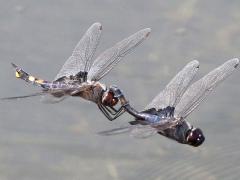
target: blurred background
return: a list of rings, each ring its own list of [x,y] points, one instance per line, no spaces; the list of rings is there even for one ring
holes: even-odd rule
[[[10,62],[14,62],[22,67],[28,72],[48,80],[52,80],[68,57],[83,34],[93,22],[101,22],[103,26],[102,38],[96,55],[117,42],[143,28],[151,27],[152,31],[150,37],[130,54],[101,81],[107,85],[116,84],[121,88],[134,107],[140,110],[144,108],[152,99],[187,62],[196,59],[200,61],[200,68],[197,79],[227,60],[239,56],[240,42],[240,1],[214,0],[210,1],[190,0],[181,1],[145,0],[91,0],[87,1],[79,0],[31,1],[1,0],[0,13],[0,91],[1,97],[29,94],[38,90],[15,78]],[[70,98],[58,104],[51,105],[41,103],[38,98],[7,102],[0,102],[0,180],[37,180],[47,179],[52,180],[79,179],[104,180],[108,179],[121,180],[146,179],[151,180],[174,179],[207,179],[211,180],[226,179],[238,179],[240,174],[240,115],[239,111],[240,101],[240,74],[239,70],[228,79],[196,110],[187,118],[192,124],[203,129],[206,137],[205,143],[197,148],[179,144],[159,135],[146,139],[138,139],[130,138],[128,134],[109,137],[100,136],[96,132],[118,127],[125,124],[133,118],[126,114],[114,122],[110,122],[101,114],[96,105],[79,98]]]

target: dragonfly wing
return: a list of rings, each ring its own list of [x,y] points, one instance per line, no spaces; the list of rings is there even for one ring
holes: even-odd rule
[[[46,104],[55,104],[60,102],[67,98],[69,96],[64,95],[60,97],[56,97],[50,94],[48,94],[41,96],[41,97],[40,101]]]
[[[50,91],[45,93],[45,94],[41,96],[41,102],[48,104],[53,104],[58,103],[64,100],[68,97],[72,95],[76,94],[83,91],[87,91],[93,86],[91,85],[84,85],[74,88],[61,88],[54,90],[50,90]]]
[[[199,80],[190,86],[187,90],[182,97],[181,101],[178,103],[175,109],[175,116],[184,118],[188,116],[206,97],[209,93],[213,91],[216,86],[234,72],[234,71],[237,67],[240,61],[236,58],[228,61],[223,64],[210,72]]]
[[[141,124],[133,126],[132,130],[131,128],[130,136],[137,138],[140,138],[141,139],[150,137],[158,133],[158,130],[157,129],[152,127],[149,125],[139,125]]]
[[[30,94],[26,95],[19,96],[7,97],[1,98],[0,100],[18,100],[32,97],[41,96],[41,101],[45,103],[55,103],[59,102],[63,100],[67,97],[71,95],[77,94],[78,93],[82,91],[85,91],[91,89],[92,85],[83,85],[75,88],[65,88],[51,89],[47,91],[43,91]]]
[[[50,104],[57,103],[63,100],[68,96],[64,95],[60,97],[55,97],[47,92],[42,91],[44,92],[39,92],[31,94],[26,95],[18,96],[9,97],[1,98],[1,100],[17,100],[29,98],[38,96],[39,97],[40,95],[41,99],[41,102]]]
[[[116,128],[109,130],[98,132],[98,134],[106,136],[116,135],[130,132],[132,128],[132,127],[133,126],[129,125],[127,126]]]
[[[94,23],[87,31],[83,36],[76,46],[72,54],[65,63],[57,75],[54,80],[58,80],[60,78],[65,76],[68,77],[71,75],[75,76],[78,72],[82,71],[87,73],[91,65],[93,56],[99,43],[100,38],[102,29],[102,27],[100,23]]]
[[[150,104],[145,107],[145,109],[155,108],[156,109],[162,109],[168,106],[173,107],[175,107],[178,102],[180,101],[181,97],[186,90],[189,86],[192,80],[195,76],[199,68],[199,62],[195,60],[190,62],[170,81],[163,91],[162,91],[154,98]]]
[[[106,136],[118,135],[119,134],[130,133],[130,136],[137,138],[146,138],[154,135],[157,134],[158,130],[154,128],[149,125],[142,125],[139,124],[135,125],[130,125],[118,128],[115,128],[113,129],[100,132],[98,134]]]
[[[39,92],[35,93],[26,95],[19,96],[7,97],[1,98],[1,100],[16,100],[28,98],[32,97],[41,96],[45,94],[44,92]]]
[[[116,65],[122,58],[124,56],[136,47],[143,42],[143,41],[149,34],[151,30],[150,28],[146,28],[146,29],[141,30],[127,38],[119,42],[111,48],[108,49],[98,56],[94,62],[88,74],[88,79],[90,80],[97,81],[99,80],[109,72],[112,68],[116,66]]]

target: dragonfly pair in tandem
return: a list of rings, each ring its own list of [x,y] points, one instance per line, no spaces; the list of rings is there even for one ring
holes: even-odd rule
[[[72,53],[56,76],[53,81],[47,81],[28,74],[23,69],[12,63],[13,66],[16,72],[16,77],[34,85],[41,87],[42,91],[30,95],[13,97],[3,98],[8,100],[24,98],[36,96],[43,96],[44,102],[54,103],[62,101],[65,98],[70,96],[79,97],[94,102],[102,112],[109,120],[113,120],[120,116],[125,111],[123,107],[115,108],[118,102],[118,100],[110,89],[106,85],[99,82],[110,70],[116,66],[118,62],[122,60],[122,58],[145,40],[149,36],[151,29],[149,28],[143,29],[124,39],[102,53],[93,61],[93,57],[100,40],[102,29],[102,25],[99,23],[94,23],[86,32],[76,46]]]
[[[200,145],[204,142],[205,138],[201,129],[193,127],[189,122],[185,120],[190,113],[198,107],[203,100],[225,79],[233,73],[239,64],[239,60],[236,58],[229,60],[220,66],[210,72],[199,80],[192,84],[191,83],[199,68],[199,62],[195,60],[188,63],[168,84],[163,91],[162,91],[140,112],[135,110],[127,101],[120,89],[112,87],[112,90],[119,100],[127,112],[135,117],[135,121],[130,121],[128,126],[100,132],[100,134],[107,135],[113,135],[130,132],[132,136],[140,138],[145,138],[158,133],[183,144],[187,144],[196,147]]]
[[[144,110],[140,112],[134,109],[127,100],[120,89],[114,86],[107,87],[98,81],[103,77],[121,60],[121,58],[142,42],[148,36],[150,32],[149,28],[141,30],[129,37],[121,41],[111,48],[104,51],[92,64],[92,59],[99,41],[102,27],[99,23],[94,23],[88,30],[77,45],[69,59],[65,63],[62,68],[53,81],[47,81],[36,78],[28,74],[20,68],[13,64],[16,71],[16,77],[24,80],[38,86],[42,87],[42,91],[31,95],[6,98],[4,99],[16,99],[42,95],[43,96],[49,95],[56,99],[51,102],[58,102],[69,96],[78,96],[90,101],[95,102],[103,113],[109,120],[113,120],[120,116],[122,113],[127,112],[136,118],[134,121],[130,121],[127,126],[100,132],[103,135],[114,135],[129,132],[132,136],[140,138],[145,138],[158,133],[171,139],[175,140],[180,143],[187,144],[194,146],[199,146],[204,142],[205,138],[200,128],[193,127],[189,122],[184,119],[199,105],[216,86],[234,72],[240,62],[237,58],[229,60],[206,75],[202,78],[191,85],[191,83],[199,68],[199,62],[195,60],[187,64],[169,83],[164,90],[160,92]],[[114,106],[119,103],[121,108],[116,109]]]

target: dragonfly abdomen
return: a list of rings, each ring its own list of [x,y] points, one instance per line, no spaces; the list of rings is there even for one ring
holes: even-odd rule
[[[66,83],[62,82],[55,81],[53,82],[47,81],[36,77],[29,74],[16,65],[12,63],[13,67],[14,67],[16,72],[15,73],[16,78],[19,78],[23,80],[28,83],[30,83],[36,86],[41,87],[46,90],[51,90],[66,89],[76,87],[76,85],[70,85]]]
[[[27,82],[32,84],[43,88],[46,88],[50,85],[48,85],[50,82],[44,80],[39,78],[33,77],[35,76],[30,75],[26,72],[16,65],[12,63],[12,65],[15,69],[15,74],[16,78],[19,78]]]
[[[159,116],[145,113],[143,113],[144,115],[145,120],[152,124],[158,123],[161,119]]]

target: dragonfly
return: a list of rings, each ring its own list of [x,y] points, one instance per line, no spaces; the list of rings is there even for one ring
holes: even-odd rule
[[[229,60],[220,66],[210,72],[194,83],[192,85],[191,83],[199,68],[199,62],[195,60],[190,62],[180,71],[177,74],[159,94],[140,112],[134,109],[127,100],[120,89],[116,87],[112,87],[112,89],[128,113],[135,117],[135,121],[130,121],[128,126],[125,126],[109,130],[100,132],[101,135],[114,135],[128,132],[133,136],[139,138],[146,138],[156,134],[159,134],[183,144],[187,144],[196,147],[201,145],[204,141],[205,137],[201,129],[193,126],[186,120],[187,116],[195,110],[200,104],[219,84],[233,73],[239,64],[239,60],[235,58],[230,60]]]
[[[73,96],[74,97],[80,97],[86,100],[96,103],[101,112],[110,120],[117,119],[125,110],[121,107],[117,108],[113,107],[118,104],[118,100],[106,85],[100,82],[101,79],[111,71],[122,59],[126,54],[130,53],[133,49],[139,45],[149,36],[151,29],[147,28],[141,30],[117,43],[112,47],[106,50],[102,53],[93,61],[93,57],[100,40],[102,29],[102,25],[97,22],[90,26],[90,27],[83,36],[74,49],[71,55],[64,64],[52,82],[38,78],[29,74],[21,68],[13,63],[11,64],[15,69],[16,77],[41,88],[41,92],[34,93],[29,95],[12,97],[1,98],[5,100],[9,100],[32,97],[35,96],[43,96],[44,102],[56,103],[61,101],[67,97]]]

